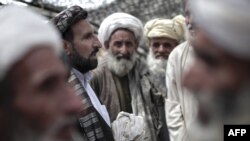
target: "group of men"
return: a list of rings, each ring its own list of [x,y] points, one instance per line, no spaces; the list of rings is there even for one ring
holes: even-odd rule
[[[232,0],[184,0],[185,18],[180,15],[170,19],[157,18],[149,21],[144,26],[138,18],[127,13],[115,13],[110,15],[103,20],[96,35],[88,19],[88,12],[78,6],[73,6],[64,10],[47,22],[45,18],[28,9],[14,6],[6,6],[0,9],[0,70],[0,140],[9,141],[148,141],[223,141],[223,124],[250,124],[250,111],[248,110],[250,98],[249,92],[250,48],[248,44],[250,36],[250,18],[248,11],[250,4],[247,0],[236,1]],[[137,55],[136,51],[142,42],[144,37],[149,50],[147,58],[144,60]],[[102,47],[106,51],[105,55],[99,60],[96,55]]]

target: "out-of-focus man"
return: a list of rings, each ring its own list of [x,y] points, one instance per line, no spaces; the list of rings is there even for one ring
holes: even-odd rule
[[[250,4],[248,0],[243,0],[239,1],[229,0],[225,1],[221,0],[212,0],[208,1],[204,0],[194,0],[190,5],[192,14],[197,25],[195,32],[195,39],[192,43],[196,56],[193,64],[189,72],[187,72],[184,78],[184,85],[188,88],[196,93],[199,101],[199,127],[195,134],[195,138],[199,135],[199,131],[206,132],[208,136],[199,136],[198,140],[223,140],[223,124],[250,124],[250,110],[249,112],[250,91],[249,87],[250,77],[249,73],[250,67],[250,50],[249,46],[250,36],[250,19],[249,12]]]
[[[77,122],[75,115],[80,109],[80,101],[74,94],[67,81],[69,71],[64,67],[63,63],[59,58],[62,52],[62,46],[59,34],[55,28],[49,24],[45,24],[45,18],[26,9],[13,6],[5,6],[0,11],[0,28],[1,32],[0,39],[0,91],[1,95],[0,102],[0,140],[5,141],[76,141],[83,140],[80,135],[79,135],[75,126]]]

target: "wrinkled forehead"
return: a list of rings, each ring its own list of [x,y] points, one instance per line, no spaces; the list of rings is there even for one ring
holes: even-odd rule
[[[110,42],[111,41],[115,39],[117,40],[117,39],[121,40],[122,39],[132,40],[137,42],[134,32],[133,32],[128,29],[124,28],[120,28],[116,30],[111,34],[110,38]]]

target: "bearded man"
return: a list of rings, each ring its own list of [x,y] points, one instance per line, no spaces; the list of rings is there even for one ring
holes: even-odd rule
[[[94,72],[94,76],[91,82],[94,89],[103,104],[104,103],[107,107],[108,111],[111,118],[111,122],[115,121],[118,115],[122,111],[141,117],[144,121],[146,131],[146,136],[143,140],[157,141],[158,133],[161,127],[161,123],[157,107],[158,102],[160,105],[160,100],[156,95],[157,90],[153,86],[149,79],[149,73],[146,65],[139,60],[136,55],[136,51],[143,35],[143,27],[141,21],[135,17],[126,13],[115,13],[105,18],[101,24],[98,37],[103,45],[108,51],[108,53],[102,64],[101,63]],[[129,136],[138,131],[135,130],[130,130]],[[121,124],[119,128],[123,128]]]
[[[72,66],[71,76],[68,81],[75,90],[77,95],[79,95],[82,100],[82,109],[78,116],[82,131],[82,133],[86,135],[89,140],[94,141],[110,141],[114,140],[110,126],[110,119],[107,110],[105,106],[101,104],[95,93],[89,84],[89,80],[91,79],[91,75],[89,71],[97,67],[97,59],[96,54],[101,46],[101,45],[95,33],[88,20],[86,19],[88,15],[87,11],[78,6],[73,6],[58,14],[57,16],[52,19],[52,21],[56,26],[60,32],[63,39],[64,45],[64,50],[67,55]]]
[[[250,50],[249,46],[250,40],[250,19],[249,12],[250,4],[248,0],[242,0],[238,1],[230,0],[225,1],[221,0],[192,0],[190,3],[191,14],[196,25],[195,32],[195,39],[191,42],[194,49],[195,56],[194,61],[189,70],[184,76],[183,85],[194,92],[199,101],[199,108],[198,119],[192,133],[193,140],[196,141],[219,141],[223,140],[223,124],[231,124],[250,125],[250,112],[249,108],[250,94],[250,77],[249,73],[250,67]],[[205,131],[206,135],[203,134]]]
[[[144,34],[147,39],[149,48],[149,53],[147,57],[147,64],[151,73],[152,73],[151,78],[158,90],[160,90],[165,97],[167,94],[166,84],[165,82],[166,78],[165,77],[166,75],[167,61],[170,54],[173,49],[184,40],[185,30],[185,19],[183,16],[179,15],[180,16],[177,16],[172,19],[154,19],[147,22],[144,27]]]

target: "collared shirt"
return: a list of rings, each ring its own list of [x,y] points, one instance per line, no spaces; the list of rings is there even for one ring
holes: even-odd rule
[[[109,126],[111,126],[110,119],[109,115],[107,111],[106,106],[101,104],[95,93],[89,84],[89,82],[91,78],[91,74],[90,72],[84,73],[86,74],[83,74],[77,70],[73,68],[73,71],[77,77],[78,78],[85,89],[94,107],[102,117]]]

